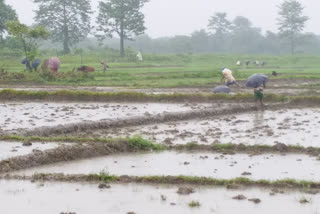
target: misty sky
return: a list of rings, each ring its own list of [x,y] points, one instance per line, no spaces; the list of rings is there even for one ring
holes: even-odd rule
[[[276,21],[278,8],[277,7],[283,0],[152,0],[144,7],[143,11],[146,17],[146,25],[147,29],[146,33],[152,37],[170,36],[177,35],[188,35],[196,30],[202,29],[206,29],[208,23],[208,19],[216,12],[228,12],[229,18],[233,18],[236,16],[244,16],[248,18],[253,22],[254,26],[262,28],[264,31],[267,30],[277,31]],[[317,23],[320,19],[320,0],[299,0],[305,7],[305,15],[311,17],[307,24],[305,31],[320,34],[320,25]],[[5,0],[8,4],[12,5],[17,12],[21,22],[32,25],[34,13],[32,11],[36,8],[31,0]],[[93,10],[97,10],[98,0],[91,0]]]

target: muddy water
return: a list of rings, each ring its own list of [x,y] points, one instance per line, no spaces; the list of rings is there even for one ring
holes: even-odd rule
[[[106,130],[99,130],[93,131],[92,135],[104,137],[140,135],[151,140],[161,143],[170,144],[185,144],[191,142],[196,142],[201,144],[222,143],[230,143],[252,145],[262,144],[273,145],[278,142],[284,143],[288,145],[295,145],[320,147],[320,134],[318,130],[320,129],[320,109],[294,109],[292,110],[283,110],[273,111],[255,112],[248,114],[243,114],[226,116],[204,120],[197,120],[174,122],[144,126],[132,127],[120,129]],[[91,133],[82,133],[85,135]]]
[[[100,103],[92,103],[88,104],[84,103],[36,103],[38,102],[31,103],[4,103],[0,104],[0,130],[13,130],[21,128],[26,129],[30,129],[43,126],[54,126],[62,124],[74,123],[82,121],[90,121],[109,120],[127,117],[148,115],[152,115],[167,112],[179,112],[202,109],[211,107],[211,104],[188,105],[182,104],[161,104],[157,103],[143,104],[124,104],[110,103],[106,104]]]
[[[0,142],[0,161],[5,159],[17,156],[26,155],[33,152],[34,150],[38,150],[43,151],[43,150],[52,149],[58,146],[60,145],[56,143],[44,143],[46,144],[40,143],[32,143],[32,145],[30,146],[23,146],[22,143],[2,142]]]
[[[63,212],[74,212],[78,214],[125,214],[129,212],[133,212],[139,214],[161,214],[165,213],[186,214],[193,214],[197,213],[208,214],[228,214],[232,213],[243,214],[257,214],[283,213],[298,214],[305,213],[316,214],[320,209],[320,195],[308,195],[304,193],[296,192],[287,192],[284,194],[269,195],[270,190],[264,189],[232,190],[227,190],[223,188],[211,188],[205,187],[199,188],[195,188],[195,193],[188,195],[180,195],[176,193],[179,186],[169,186],[123,185],[111,184],[111,188],[103,190],[98,189],[97,185],[85,184],[39,183],[34,183],[18,181],[0,181],[0,200],[5,203],[1,203],[1,212],[8,214],[20,214],[24,213],[41,214],[55,214]],[[242,194],[248,198],[258,198],[262,201],[259,205],[247,200],[240,201],[231,199],[238,194]],[[197,208],[190,208],[187,204],[193,200],[197,201],[202,205]],[[307,204],[300,204],[298,200],[305,198],[311,202]],[[166,199],[162,200],[161,195]]]
[[[85,174],[105,172],[116,175],[150,176],[153,175],[176,175],[201,176],[225,179],[240,177],[244,176],[253,179],[268,179],[272,180],[288,178],[303,180],[311,180],[318,181],[320,176],[320,161],[317,161],[315,157],[311,157],[304,155],[285,155],[287,156],[273,154],[252,156],[246,154],[228,155],[200,152],[202,153],[188,153],[162,152],[160,153],[149,153],[116,155],[91,159],[43,166],[16,172],[21,175],[31,175],[35,173],[54,173],[77,174]],[[244,172],[248,172],[252,175],[243,175]]]

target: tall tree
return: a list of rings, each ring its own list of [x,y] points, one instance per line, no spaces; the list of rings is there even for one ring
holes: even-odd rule
[[[227,14],[223,12],[216,12],[209,20],[208,29],[214,31],[215,34],[219,34],[222,35],[227,33],[230,32],[231,28],[232,28],[232,24],[227,18]]]
[[[36,12],[35,21],[39,24],[44,26],[50,31],[51,35],[51,39],[55,42],[63,42],[63,47],[64,53],[70,53],[70,47],[83,39],[87,37],[90,32],[91,28],[91,24],[90,15],[92,14],[90,2],[89,0],[34,0],[35,3],[39,4],[39,8]]]
[[[141,10],[144,5],[149,0],[105,0],[99,2],[99,14],[97,18],[97,22],[98,26],[97,31],[103,33],[102,35],[98,33],[97,37],[101,39],[108,37],[112,38],[114,34],[118,35],[120,38],[120,52],[122,58],[125,54],[124,47],[124,40],[133,40],[134,36],[142,35],[146,29],[144,25],[144,19],[145,17]]]
[[[295,52],[297,37],[303,30],[305,26],[306,21],[309,19],[308,17],[303,15],[303,11],[304,7],[301,4],[301,3],[296,0],[285,0],[279,7],[279,15],[280,17],[278,19],[279,31],[282,36],[289,39],[290,43],[291,54],[293,55]]]
[[[227,34],[231,31],[232,27],[232,23],[227,19],[227,14],[223,12],[216,12],[209,20],[208,29],[213,32],[213,38],[215,49],[222,52],[225,47],[226,39]]]
[[[7,30],[5,24],[8,21],[17,20],[17,16],[15,10],[9,5],[5,4],[4,0],[0,0],[0,39],[1,41],[3,37],[3,33]]]

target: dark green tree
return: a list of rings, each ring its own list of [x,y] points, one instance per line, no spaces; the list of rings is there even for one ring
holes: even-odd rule
[[[105,0],[99,2],[99,14],[97,18],[97,22],[98,26],[97,31],[100,32],[96,35],[99,39],[112,38],[116,33],[120,38],[120,51],[121,57],[125,57],[124,42],[126,40],[133,40],[134,36],[142,35],[146,29],[144,25],[144,20],[145,16],[141,11],[141,9],[148,0]]]
[[[293,55],[295,52],[296,44],[298,35],[302,32],[305,26],[306,21],[309,19],[308,17],[303,15],[303,11],[304,7],[301,4],[301,3],[296,0],[285,0],[279,7],[279,15],[278,22],[280,35],[285,38],[289,39],[291,54]]]
[[[90,2],[89,0],[34,0],[34,2],[38,4],[40,8],[36,12],[35,21],[39,24],[46,27],[50,32],[52,41],[57,42],[63,42],[63,49],[66,54],[71,52],[70,47],[75,44],[87,37],[91,30],[91,20],[90,15],[92,14]]]
[[[5,4],[4,0],[0,0],[0,39],[1,41],[3,37],[3,33],[7,30],[5,24],[8,21],[17,20],[17,16],[15,10],[9,5]]]

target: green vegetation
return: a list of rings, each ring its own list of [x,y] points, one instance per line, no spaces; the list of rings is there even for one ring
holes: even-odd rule
[[[185,145],[181,145],[167,146],[151,142],[145,139],[140,136],[135,136],[131,138],[105,139],[107,138],[88,138],[66,137],[27,137],[15,135],[8,135],[4,136],[0,136],[0,140],[18,142],[16,141],[25,142],[52,142],[75,143],[108,143],[127,142],[131,149],[136,150],[148,151],[153,150],[157,151],[168,150],[175,150],[180,151],[184,150],[189,151],[208,151],[224,153],[226,152],[259,153],[270,153],[279,152],[276,147],[267,145],[255,145],[233,144],[217,144],[207,145],[199,144],[192,142]],[[289,153],[299,153],[304,154],[313,155],[318,157],[320,153],[320,148],[314,147],[305,147],[292,145],[288,145],[284,152]]]
[[[190,142],[186,144],[185,147],[186,149],[190,150],[194,149],[199,145],[195,142]]]
[[[99,182],[103,181],[106,182],[129,183],[139,183],[162,184],[179,184],[177,185],[186,184],[193,185],[216,186],[222,186],[227,187],[232,186],[255,187],[276,188],[299,189],[304,190],[316,188],[320,188],[320,182],[300,180],[288,179],[272,181],[266,180],[253,180],[246,178],[241,177],[232,179],[218,179],[207,177],[178,176],[141,176],[143,177],[135,176],[117,176],[101,173],[103,174],[79,175],[48,174],[35,174],[30,178],[26,177],[22,177],[22,179],[42,180],[59,181],[68,181],[81,182],[85,181],[94,182]],[[13,177],[17,179],[17,175]],[[9,174],[7,177],[10,178]]]
[[[188,206],[192,208],[196,207],[200,207],[200,203],[197,201],[192,201],[187,205],[190,205]]]
[[[44,26],[49,30],[51,34],[51,38],[53,42],[61,42],[63,45],[63,49],[64,53],[71,53],[70,47],[81,40],[87,38],[91,28],[91,16],[93,12],[91,9],[90,0],[70,0],[66,1],[46,0],[35,0],[34,2],[38,4],[37,10],[35,11],[36,15],[35,19],[38,25]]]
[[[299,78],[314,79],[320,79],[320,57],[316,56],[267,56],[261,55],[257,56],[243,55],[225,55],[211,54],[193,55],[181,54],[161,55],[145,54],[143,62],[130,61],[131,57],[119,59],[119,53],[106,53],[103,51],[84,51],[81,56],[75,53],[70,55],[60,56],[61,66],[59,70],[59,74],[49,78],[44,77],[41,73],[30,74],[24,71],[25,67],[20,63],[22,58],[16,57],[8,57],[8,52],[5,57],[0,57],[0,67],[6,75],[0,75],[0,83],[5,84],[35,84],[93,86],[113,86],[139,88],[154,88],[158,87],[162,88],[175,87],[212,87],[221,81],[221,68],[225,66],[233,70],[237,80],[245,80],[251,75],[255,73],[263,73],[270,76],[271,79],[295,79]],[[235,65],[236,60],[244,60],[252,59],[269,62],[265,68],[250,65],[249,67]],[[96,72],[84,75],[80,72],[75,71],[80,65],[85,65],[95,67]],[[48,51],[43,51],[39,53],[42,59],[49,58],[57,53]],[[99,61],[106,61],[110,67],[107,72],[103,72],[103,67]],[[280,75],[277,77],[271,77],[270,74],[275,69]]]
[[[146,140],[139,136],[135,136],[133,137],[128,139],[129,146],[133,149],[140,150],[140,151],[143,150],[147,151],[150,150],[164,150],[165,148],[165,147],[159,144],[155,144],[147,140]]]
[[[163,150],[166,148],[160,144],[156,144],[144,139],[143,138],[139,136],[135,136],[131,138],[106,139],[104,138],[88,138],[66,137],[26,137],[14,135],[6,135],[8,136],[4,136],[0,137],[1,140],[10,141],[32,142],[54,142],[75,143],[113,143],[117,144],[119,142],[127,142],[128,146],[132,149],[134,150],[145,151],[155,150],[156,151]]]
[[[113,182],[117,181],[118,177],[113,175],[108,174],[110,173],[105,172],[101,172],[98,174],[92,174],[88,175],[88,181],[92,180],[94,181],[98,180],[104,182]]]
[[[8,30],[8,33],[12,35],[14,39],[15,39],[21,43],[26,58],[30,63],[29,65],[26,61],[25,63],[27,67],[31,72],[33,69],[31,63],[35,60],[38,53],[39,44],[38,46],[38,44],[39,40],[44,39],[44,40],[48,38],[50,34],[49,33],[43,26],[39,26],[31,28],[24,24],[22,24],[18,21],[9,21],[5,24]]]
[[[116,0],[110,0],[106,2],[101,1],[99,4],[99,15],[97,18],[97,25],[98,23],[97,31],[101,33],[98,35],[100,39],[107,37],[112,38],[116,33],[120,39],[120,53],[121,57],[125,57],[124,42],[126,40],[134,40],[135,36],[143,34],[146,28],[144,25],[144,21],[145,17],[141,10],[144,5],[149,0],[135,0],[124,2]],[[116,24],[110,24],[112,23],[118,23]]]

